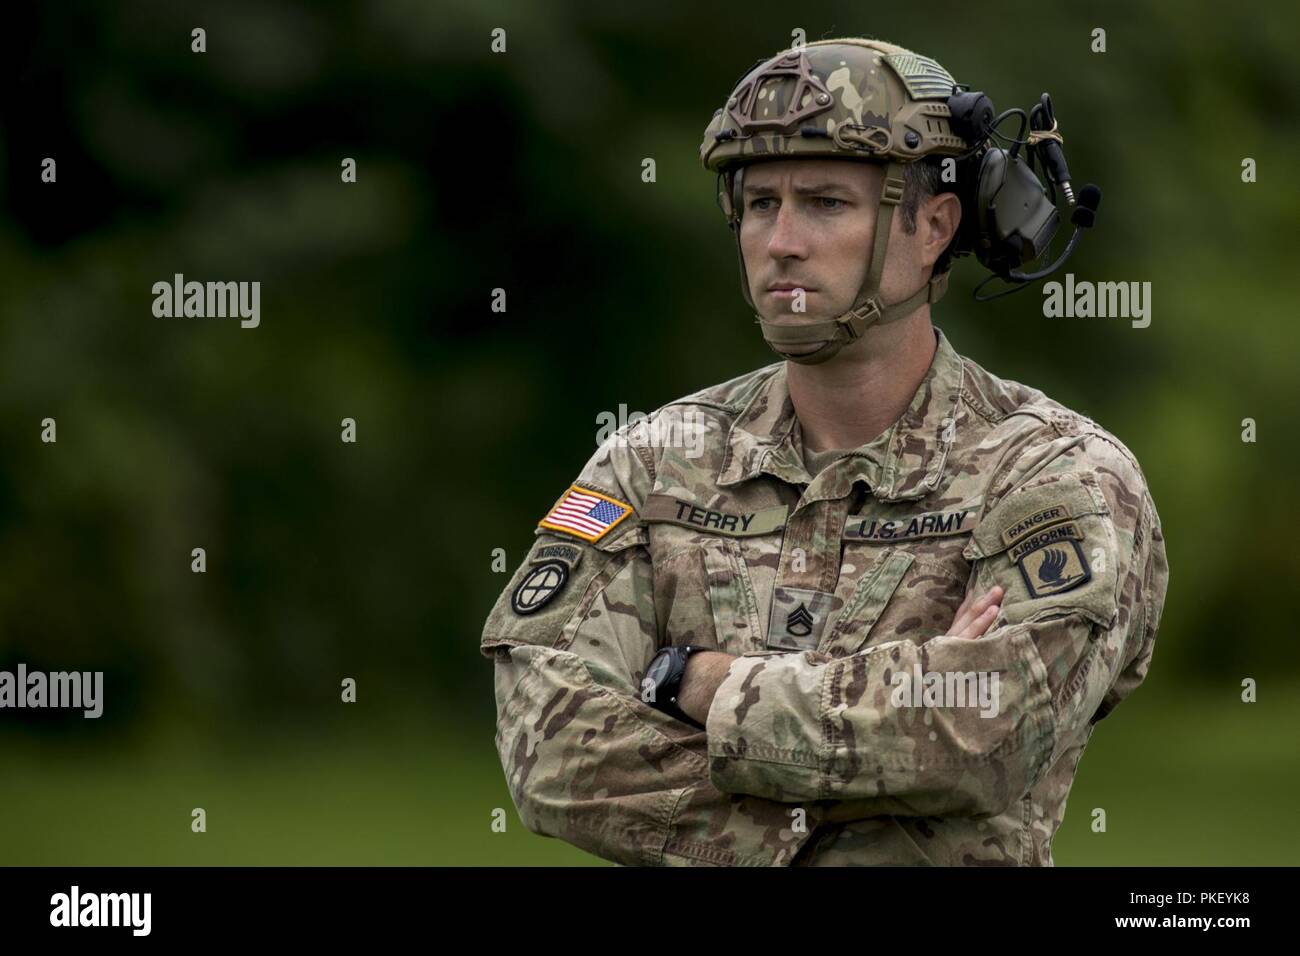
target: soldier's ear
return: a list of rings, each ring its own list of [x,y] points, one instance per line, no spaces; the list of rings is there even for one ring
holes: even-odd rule
[[[926,265],[936,265],[943,257],[945,252],[951,248],[960,228],[962,212],[960,199],[954,194],[950,192],[929,197],[918,211],[918,226],[922,222],[927,222],[927,227],[935,230],[933,235],[928,234],[927,242],[934,253],[934,260]]]

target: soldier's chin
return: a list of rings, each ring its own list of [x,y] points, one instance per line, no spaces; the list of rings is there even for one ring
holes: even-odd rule
[[[794,357],[812,354],[824,346],[827,343],[823,341],[808,344],[788,345],[781,346],[780,350],[782,354]]]
[[[826,310],[822,309],[799,311],[794,311],[789,304],[775,307],[770,306],[758,310],[765,320],[785,326],[794,326],[812,324],[835,316],[826,314]]]

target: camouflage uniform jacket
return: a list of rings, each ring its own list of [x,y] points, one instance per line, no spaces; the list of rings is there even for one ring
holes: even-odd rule
[[[487,618],[480,651],[495,661],[498,748],[510,793],[526,826],[619,863],[657,865],[1047,865],[1076,768],[1095,725],[1143,681],[1150,662],[1169,575],[1161,526],[1141,470],[1129,449],[1095,423],[1029,387],[997,377],[958,353],[936,328],[937,352],[908,409],[893,427],[811,477],[803,465],[801,432],[780,362],[679,399],[624,427],[598,449],[574,482],[579,501],[606,500],[604,534],[568,533],[544,518],[531,548]],[[700,731],[641,702],[640,681],[657,648],[670,644],[705,644],[736,656]],[[996,583],[1006,590],[998,617],[979,640],[944,636],[967,592],[982,594]],[[954,697],[925,696],[927,686],[981,674],[999,681],[996,713]],[[695,423],[703,440],[690,454],[671,445],[672,427]]]

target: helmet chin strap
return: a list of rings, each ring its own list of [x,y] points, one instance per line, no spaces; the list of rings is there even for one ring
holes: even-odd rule
[[[731,224],[735,236],[741,271],[742,292],[747,303],[754,309],[766,343],[781,357],[800,364],[820,364],[830,359],[845,345],[861,337],[870,326],[905,318],[922,305],[939,301],[947,290],[948,271],[935,275],[914,294],[902,302],[885,306],[881,298],[880,285],[894,210],[901,200],[904,187],[904,164],[891,160],[887,165],[877,209],[874,241],[866,275],[851,308],[834,319],[807,324],[781,324],[759,316],[750,291],[740,239],[740,214],[744,166],[734,172],[731,194]],[[822,343],[818,349],[800,353],[787,352],[784,347]]]

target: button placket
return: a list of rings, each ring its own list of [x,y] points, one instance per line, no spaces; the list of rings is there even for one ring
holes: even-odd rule
[[[840,498],[820,501],[798,506],[787,522],[780,563],[769,614],[767,647],[794,650],[816,649],[835,604],[835,591],[841,567],[842,531],[850,501],[849,495]],[[803,555],[803,570],[794,567],[801,550]]]

